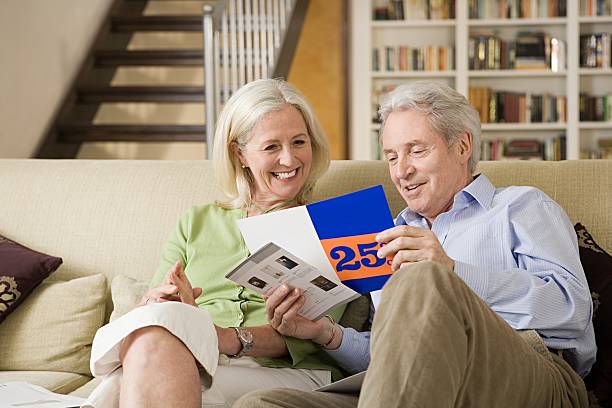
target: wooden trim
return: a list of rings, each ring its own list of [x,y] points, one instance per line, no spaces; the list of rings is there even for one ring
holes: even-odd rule
[[[292,15],[291,19],[288,24],[284,40],[278,52],[278,59],[274,68],[272,78],[282,78],[287,79],[293,60],[304,22],[309,4],[309,0],[296,0],[295,6]]]

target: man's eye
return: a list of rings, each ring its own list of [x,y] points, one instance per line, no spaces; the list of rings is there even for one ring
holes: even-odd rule
[[[392,163],[396,161],[397,159],[397,157],[386,157],[387,162]]]

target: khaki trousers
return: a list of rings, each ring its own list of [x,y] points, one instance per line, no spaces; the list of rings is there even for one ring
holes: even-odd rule
[[[322,407],[358,407],[362,408],[391,407],[588,407],[588,398],[583,381],[561,357],[547,350],[537,335],[523,336],[514,330],[482,301],[455,273],[434,262],[421,262],[401,269],[394,274],[384,288],[381,304],[376,312],[371,336],[371,361],[360,396],[290,390],[274,390],[251,393],[239,400],[233,407],[246,408],[283,407],[289,408]]]

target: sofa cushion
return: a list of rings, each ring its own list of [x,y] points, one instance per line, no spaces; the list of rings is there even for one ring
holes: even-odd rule
[[[113,311],[110,317],[110,322],[120,317],[132,309],[138,304],[142,297],[149,287],[147,283],[122,275],[118,275],[111,281],[111,294],[113,302]]]
[[[0,383],[18,381],[28,382],[45,388],[50,391],[62,394],[70,393],[91,381],[91,377],[85,375],[65,372],[49,371],[0,371]]]
[[[91,344],[96,331],[103,323],[105,311],[106,279],[104,275],[98,274],[66,281],[46,281],[16,310],[0,326],[0,370],[30,370],[70,372],[89,375],[89,360]]]
[[[0,323],[22,302],[26,299],[39,284],[61,265],[62,259],[44,254],[33,250],[0,235]]]
[[[600,406],[612,406],[612,344],[608,341],[612,336],[612,257],[596,243],[592,236],[582,224],[578,223],[575,227],[578,238],[580,257],[591,291],[594,309],[593,322],[598,348],[596,361],[589,375],[584,379],[590,394],[590,399],[594,397]]]

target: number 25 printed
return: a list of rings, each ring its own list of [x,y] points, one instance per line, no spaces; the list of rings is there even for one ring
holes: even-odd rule
[[[387,274],[390,273],[390,262],[386,259],[377,257],[377,251],[380,245],[374,240],[375,234],[369,234],[365,235],[330,239],[321,241],[331,264],[333,265],[340,279],[343,280],[355,279]]]

